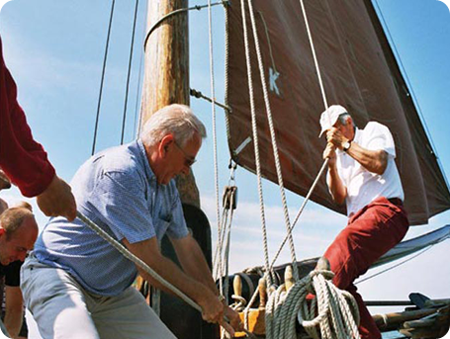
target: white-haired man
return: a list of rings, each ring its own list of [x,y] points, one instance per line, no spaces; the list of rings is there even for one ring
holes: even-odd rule
[[[205,128],[186,105],[170,105],[155,113],[147,122],[139,139],[129,144],[107,150],[94,155],[79,169],[71,183],[80,211],[121,242],[134,254],[145,262],[164,278],[194,300],[202,307],[205,321],[220,323],[233,333],[233,328],[223,321],[224,314],[238,326],[237,314],[222,304],[218,297],[218,293],[205,259],[197,243],[188,232],[184,218],[180,200],[173,178],[180,173],[188,173],[206,134]],[[36,320],[41,336],[45,339],[51,338],[96,339],[100,338],[155,339],[175,338],[149,307],[139,292],[131,286],[138,272],[154,286],[165,289],[146,273],[142,271],[78,220],[70,222],[62,218],[54,218],[48,223],[37,241],[34,251],[23,267],[22,288],[27,305]],[[169,235],[184,271],[180,270],[172,261],[160,254],[159,242],[165,233]]]
[[[350,115],[343,106],[333,105],[323,112],[320,121],[322,129],[321,136],[325,131],[328,143],[323,158],[329,158],[327,181],[333,200],[339,204],[346,203],[349,220],[347,225],[330,246],[324,255],[330,261],[331,269],[335,274],[333,281],[336,286],[349,291],[355,298],[359,306],[360,320],[359,332],[363,339],[381,339],[381,334],[366,307],[353,282],[356,278],[365,273],[372,263],[402,240],[408,229],[409,223],[402,203],[404,195],[400,178],[395,162],[396,151],[393,138],[388,128],[378,122],[369,122],[363,130],[358,129]]]

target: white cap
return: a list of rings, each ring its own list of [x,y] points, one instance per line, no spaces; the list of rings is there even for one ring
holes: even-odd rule
[[[320,119],[321,131],[319,135],[319,137],[321,137],[323,133],[329,129],[334,126],[337,121],[339,116],[342,114],[347,113],[347,110],[343,107],[339,105],[332,105],[326,110],[322,113]]]

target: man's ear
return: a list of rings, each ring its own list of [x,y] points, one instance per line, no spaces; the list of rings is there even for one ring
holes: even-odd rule
[[[6,230],[0,226],[0,237],[1,237],[6,234]]]
[[[169,150],[169,146],[174,142],[174,138],[172,134],[168,134],[162,138],[159,145],[159,151],[161,155],[162,158],[166,157],[167,153]]]
[[[353,118],[350,116],[348,116],[347,119],[346,123],[348,123],[346,124],[352,127],[354,126]]]

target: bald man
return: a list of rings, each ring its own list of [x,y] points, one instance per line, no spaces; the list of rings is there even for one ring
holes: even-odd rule
[[[5,292],[6,300],[5,307],[4,324],[9,334],[12,338],[17,338],[22,327],[23,313],[23,300],[20,288],[19,273],[21,265],[28,251],[32,249],[38,234],[38,227],[33,214],[27,207],[13,207],[5,210],[0,217],[0,276],[5,278]]]

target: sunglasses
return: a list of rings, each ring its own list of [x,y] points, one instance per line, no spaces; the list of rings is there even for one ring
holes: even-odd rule
[[[186,153],[183,149],[178,143],[178,142],[174,140],[174,143],[179,150],[183,153],[185,160],[185,164],[187,167],[191,167],[196,161],[196,159]]]

